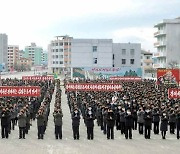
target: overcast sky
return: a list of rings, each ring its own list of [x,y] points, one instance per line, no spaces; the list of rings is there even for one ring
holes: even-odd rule
[[[152,35],[156,30],[153,26],[164,19],[168,19],[175,18],[180,16],[180,0],[0,0],[0,33],[6,33],[8,36],[9,45],[19,45],[20,49],[24,49],[25,46],[30,45],[31,42],[35,42],[38,46],[42,46],[45,51],[47,46],[54,37],[60,35],[69,35],[75,38],[112,38],[114,42],[126,43],[131,42],[141,43],[143,48],[147,50],[155,51],[153,44],[155,40]]]

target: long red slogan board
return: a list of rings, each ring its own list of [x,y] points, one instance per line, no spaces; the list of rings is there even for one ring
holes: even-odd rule
[[[0,86],[0,97],[11,96],[21,97],[28,96],[36,97],[41,95],[41,91],[39,86],[27,86],[29,87],[25,86]]]

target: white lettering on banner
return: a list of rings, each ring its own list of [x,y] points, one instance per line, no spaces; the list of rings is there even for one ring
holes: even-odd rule
[[[32,89],[32,94],[37,94],[38,92],[38,90],[36,89]]]

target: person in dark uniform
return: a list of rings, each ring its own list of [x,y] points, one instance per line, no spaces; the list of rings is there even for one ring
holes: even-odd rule
[[[150,139],[151,132],[152,120],[152,115],[150,110],[148,109],[147,108],[144,115],[145,127],[145,139]]]
[[[159,127],[160,117],[159,112],[155,107],[153,114],[152,113],[153,119],[154,127],[153,131],[154,129],[154,134],[159,134]]]
[[[114,139],[114,132],[115,118],[115,114],[112,109],[109,109],[107,116],[107,139],[111,139],[109,138]]]
[[[166,114],[167,113],[163,113],[161,119],[161,124],[160,128],[162,136],[162,139],[166,139],[165,136],[166,136],[166,132],[168,129],[168,118]]]
[[[169,120],[170,130],[170,134],[175,134],[176,118],[176,116],[174,110],[175,109],[171,109],[169,116]]]
[[[108,111],[108,107],[105,107],[103,110],[102,115],[103,113],[103,133],[106,134],[107,134],[107,117]]]
[[[180,137],[180,109],[177,113],[176,119],[177,133],[177,139],[179,139]]]
[[[78,109],[76,108],[75,108],[72,114],[72,122],[73,136],[75,141],[77,139],[78,141],[80,137],[79,132],[80,118],[80,113]]]
[[[86,121],[87,133],[87,139],[90,140],[90,139],[93,140],[94,136],[94,124],[95,116],[93,112],[92,107],[89,106],[87,111],[86,112],[86,116],[85,117]]]
[[[38,113],[36,117],[37,119],[38,135],[38,139],[43,139],[44,131],[44,124],[45,118],[43,113],[42,110],[38,110]]]
[[[10,120],[8,120],[10,117],[9,113],[7,112],[5,108],[2,109],[1,118],[1,134],[2,138],[6,138],[4,137],[8,138],[9,137],[8,126],[9,123],[7,122]]]
[[[128,109],[125,114],[125,138],[127,139],[129,139],[127,138],[132,139],[132,135],[133,121],[133,117],[130,110]]]
[[[62,119],[63,115],[61,110],[59,109],[55,110],[55,112],[53,114],[54,118],[55,130],[55,138],[57,139],[59,139],[57,138],[62,139]]]
[[[125,134],[125,108],[122,108],[120,111],[120,123],[121,129],[120,127],[121,131],[121,134]]]

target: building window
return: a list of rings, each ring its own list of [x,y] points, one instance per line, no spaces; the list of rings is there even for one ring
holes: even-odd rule
[[[63,49],[60,49],[60,52],[63,52]]]
[[[56,58],[58,58],[58,55],[56,55]]]
[[[58,46],[58,43],[56,43],[56,46]]]
[[[68,44],[68,42],[65,42],[65,46],[69,45]]]
[[[60,55],[60,58],[63,58],[63,55]]]
[[[58,49],[56,49],[56,52],[58,52]]]
[[[56,64],[58,64],[58,61],[56,61]]]
[[[60,46],[63,46],[63,43],[60,43]]]
[[[150,59],[149,55],[148,57],[147,55],[146,59]]]
[[[126,59],[122,59],[122,64],[126,64]]]
[[[93,58],[93,64],[97,64],[97,58]]]
[[[97,52],[97,46],[93,46],[93,52]]]
[[[143,63],[141,63],[141,66],[143,66]]]
[[[126,55],[126,49],[122,49],[122,55]]]
[[[134,59],[130,59],[130,64],[134,64]]]
[[[135,54],[135,50],[134,49],[130,49],[130,55],[134,56],[133,55]]]
[[[63,64],[63,61],[60,61],[60,64]]]
[[[53,61],[53,64],[55,64],[55,61]]]

